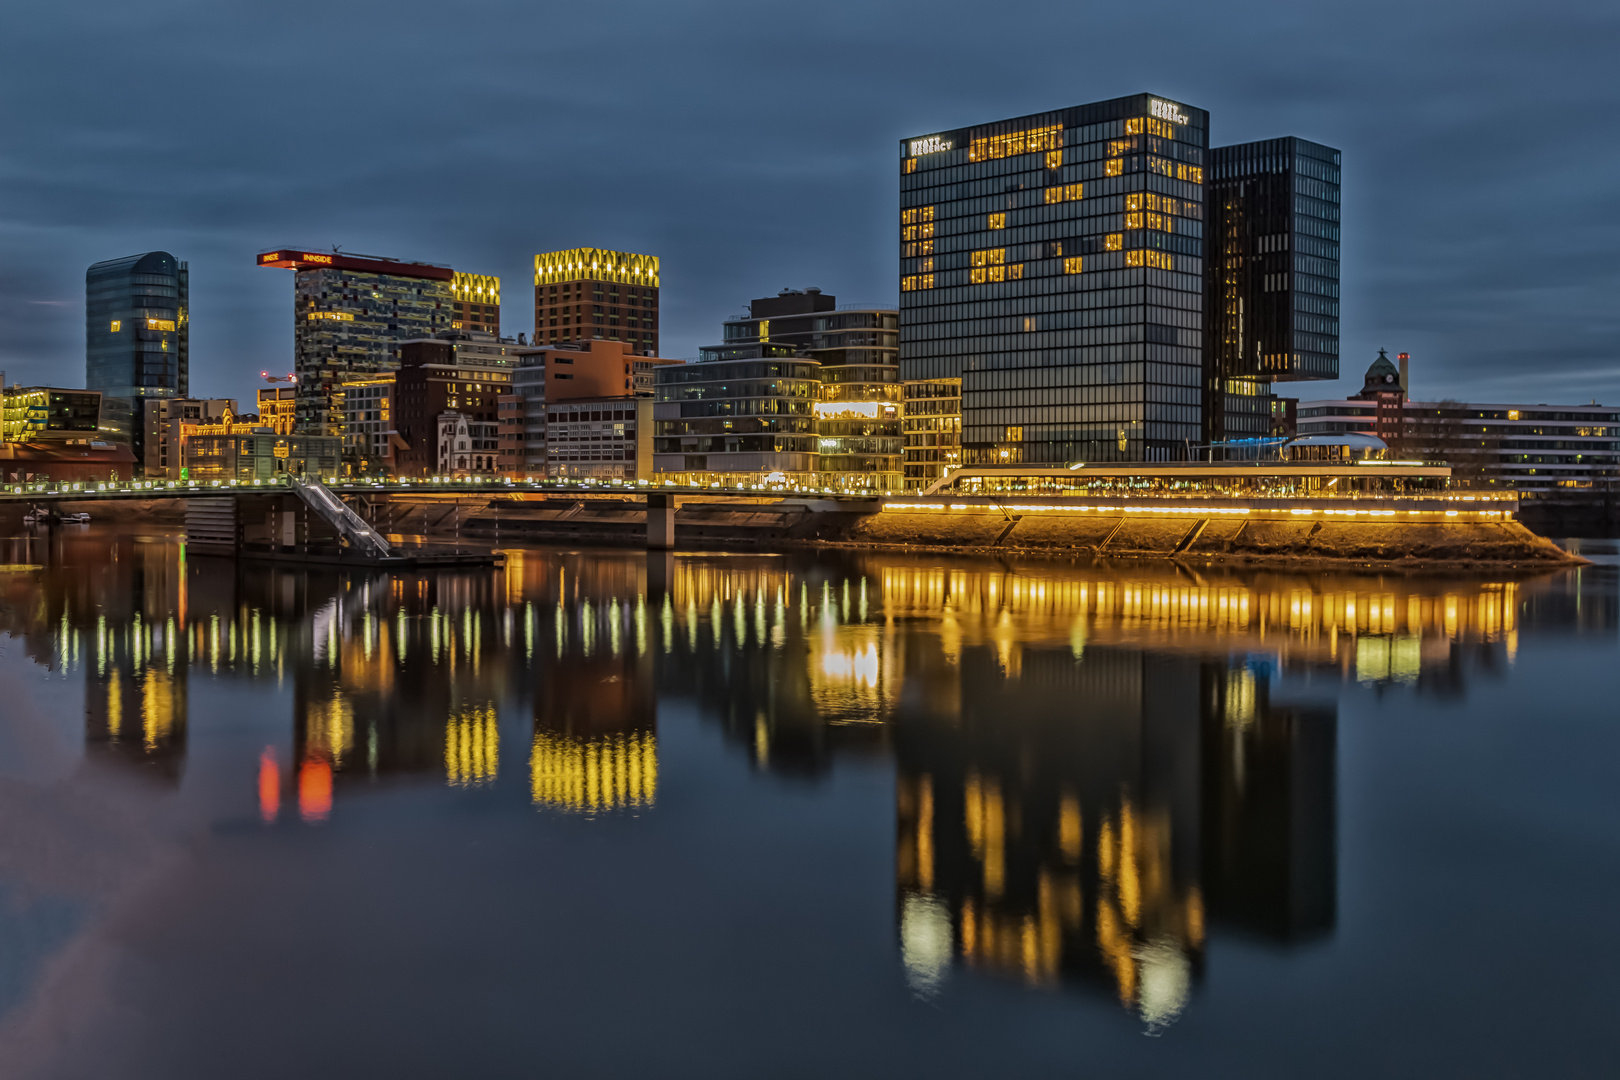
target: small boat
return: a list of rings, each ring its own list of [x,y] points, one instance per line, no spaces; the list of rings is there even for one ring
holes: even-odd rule
[[[79,512],[62,516],[63,523],[78,524],[88,524],[91,520],[90,514],[86,512]]]

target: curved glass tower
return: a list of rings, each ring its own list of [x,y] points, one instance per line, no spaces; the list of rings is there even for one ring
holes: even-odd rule
[[[86,273],[86,315],[87,325],[86,388],[102,392],[102,435],[131,445],[139,462],[142,458],[143,423],[141,413],[146,398],[188,397],[189,278],[187,264],[162,250],[93,264]]]

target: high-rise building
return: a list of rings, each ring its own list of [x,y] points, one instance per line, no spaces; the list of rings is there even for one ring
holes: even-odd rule
[[[725,345],[701,350],[704,360],[726,359],[741,345],[763,342],[788,346],[798,355],[819,361],[820,395],[814,405],[821,486],[897,491],[902,488],[902,389],[898,372],[898,310],[879,306],[839,309],[835,296],[812,287],[804,290],[784,289],[777,296],[752,300],[747,315],[724,322]]]
[[[104,436],[130,445],[138,462],[143,459],[143,399],[158,397],[186,397],[189,393],[189,275],[186,263],[161,250],[93,264],[86,273],[86,388],[102,392],[101,422]]]
[[[901,376],[906,383],[961,384],[961,463],[1181,460],[1200,434],[1203,357],[1204,189],[1208,139],[1208,113],[1164,98],[1144,94],[920,136],[900,142]]]
[[[1208,179],[1207,367],[1204,400],[1204,440],[1209,442],[1262,438],[1271,433],[1271,382],[1338,378],[1340,207],[1340,151],[1295,136],[1213,148]]]
[[[456,272],[452,279],[451,288],[453,301],[451,329],[483,332],[498,336],[500,329],[500,277]]]
[[[453,317],[452,271],[449,267],[335,253],[316,253],[293,249],[279,249],[259,254],[258,265],[295,269],[295,371],[298,379],[297,428],[301,433],[342,436],[343,418],[334,393],[343,380],[397,369],[401,343],[449,330]]]
[[[658,355],[659,258],[589,247],[535,255],[535,315],[533,345],[549,345],[594,339],[626,342],[634,352],[650,356]]]

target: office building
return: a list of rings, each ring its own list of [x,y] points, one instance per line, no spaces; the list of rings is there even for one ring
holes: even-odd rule
[[[1180,460],[1200,434],[1203,357],[1204,191],[1209,115],[1199,108],[1144,94],[905,139],[900,143],[901,377],[906,383],[960,383],[962,463]]]
[[[651,379],[657,369],[680,361],[639,355],[629,343],[590,339],[563,347],[535,346],[517,348],[518,364],[512,384],[517,403],[506,403],[506,425],[502,430],[503,448],[507,456],[502,469],[507,475],[548,476],[549,460],[546,437],[548,404],[588,398],[652,397]]]
[[[542,475],[538,473],[530,474],[526,468],[525,443],[525,429],[526,425],[525,400],[516,384],[523,371],[521,367],[514,374],[513,392],[497,396],[497,469],[501,476],[520,478],[530,475]]]
[[[661,479],[692,485],[765,482],[820,487],[816,407],[822,388],[819,362],[793,356],[794,347],[757,343],[728,347],[743,356],[662,367],[657,370],[654,412],[654,469]]]
[[[1204,400],[1204,441],[1215,442],[1264,438],[1273,433],[1271,382],[1338,378],[1340,183],[1340,151],[1299,138],[1288,137],[1213,148],[1208,178],[1207,369]]]
[[[16,443],[69,442],[89,442],[97,439],[100,419],[101,395],[98,391],[50,387],[12,387],[0,388],[0,442]]]
[[[554,479],[584,479],[633,481],[653,478],[652,441],[652,399],[623,396],[570,400],[548,403],[546,477]]]
[[[237,402],[233,399],[205,399],[172,398],[168,399],[149,399],[144,404],[144,474],[146,478],[182,479],[183,460],[181,450],[188,425],[193,426],[204,423],[218,423],[237,412]]]
[[[454,272],[448,267],[383,258],[279,249],[259,254],[258,265],[295,269],[295,372],[297,376],[296,427],[302,433],[341,437],[343,420],[334,393],[344,380],[388,372],[398,367],[400,344],[450,330],[455,302],[451,288]]]
[[[784,289],[777,296],[751,300],[747,315],[724,322],[724,345],[703,350],[704,360],[725,359],[756,343],[781,346],[819,363],[820,395],[814,405],[821,486],[897,491],[902,488],[902,386],[899,380],[899,311],[879,306],[839,309],[835,296],[810,287],[804,290]]]
[[[658,355],[659,258],[590,247],[535,255],[535,304],[533,345],[556,345],[593,339],[624,342],[632,352],[648,356]]]
[[[157,251],[93,264],[86,273],[86,388],[102,393],[101,421],[106,437],[131,446],[138,462],[142,459],[143,403],[145,398],[186,397],[189,392],[189,275],[187,264],[167,252]]]
[[[260,422],[264,426],[269,427],[278,434],[291,434],[295,426],[297,389],[293,386],[260,388],[257,393],[257,400]]]
[[[451,332],[436,337],[405,342],[400,347],[400,367],[396,374],[391,408],[397,441],[393,441],[393,470],[398,477],[437,476],[440,462],[440,417],[449,411],[461,414],[470,420],[493,425],[498,422],[498,397],[509,394],[520,350],[486,341],[473,341],[465,333]]]
[[[499,336],[500,328],[500,277],[456,272],[450,282],[453,301],[451,329],[473,331]]]
[[[343,418],[343,474],[356,477],[382,477],[393,473],[394,451],[398,437],[393,425],[392,405],[396,373],[387,373],[346,380],[339,384],[335,393],[338,408]]]
[[[1363,390],[1344,400],[1300,400],[1296,406],[1298,435],[1368,434],[1385,440],[1395,457],[1449,462],[1461,485],[1515,489],[1523,500],[1574,500],[1611,497],[1620,484],[1620,408],[1596,404],[1562,405],[1409,400],[1406,387],[1407,355],[1401,354],[1399,369],[1382,351],[1366,372]]]

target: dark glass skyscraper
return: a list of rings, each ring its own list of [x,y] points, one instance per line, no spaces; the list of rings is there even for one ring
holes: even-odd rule
[[[144,423],[140,412],[147,397],[188,397],[189,279],[187,265],[168,252],[158,251],[93,264],[86,273],[86,388],[102,392],[102,427],[107,435],[131,444],[139,462]]]
[[[1212,149],[1209,188],[1210,241],[1208,282],[1209,354],[1205,403],[1205,440],[1253,438],[1268,435],[1270,382],[1338,378],[1340,192],[1340,151],[1293,136]]]
[[[1201,431],[1204,303],[1204,190],[1209,114],[1167,99],[1143,94],[903,140],[900,145],[901,379],[908,384],[961,385],[961,464],[1181,459]],[[927,483],[929,469],[908,446],[907,484]]]

